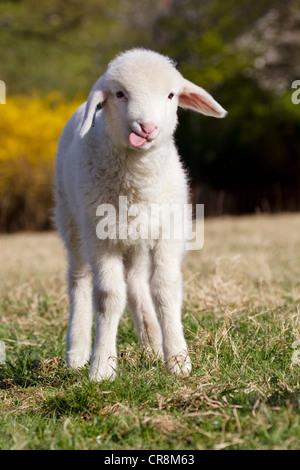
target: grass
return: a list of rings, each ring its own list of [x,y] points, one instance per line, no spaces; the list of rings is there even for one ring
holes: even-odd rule
[[[0,366],[0,449],[151,449],[187,450],[204,449],[300,449],[300,390],[299,386],[300,366],[292,361],[293,343],[300,338],[300,215],[286,215],[212,219],[205,222],[205,244],[201,251],[188,253],[184,263],[185,292],[183,322],[193,364],[191,377],[173,377],[166,372],[163,364],[140,349],[129,314],[125,313],[121,321],[118,338],[119,368],[116,381],[97,384],[88,381],[88,367],[73,372],[65,366],[64,355],[68,310],[65,280],[66,265],[63,249],[54,233],[4,235],[0,237],[0,264],[3,270],[0,285],[0,338],[6,346],[6,363]]]

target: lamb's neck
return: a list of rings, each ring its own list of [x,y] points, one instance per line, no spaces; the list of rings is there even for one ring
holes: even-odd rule
[[[113,184],[116,192],[120,195],[127,196],[130,203],[140,203],[157,202],[164,187],[165,179],[167,174],[168,162],[171,153],[167,147],[164,148],[154,148],[144,152],[134,151],[122,152],[118,149],[112,147],[110,157],[106,164],[106,170],[107,176]]]

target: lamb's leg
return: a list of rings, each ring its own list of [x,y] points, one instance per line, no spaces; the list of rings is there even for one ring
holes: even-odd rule
[[[175,373],[189,373],[191,369],[191,364],[183,331],[181,320],[182,292],[182,285],[181,264],[182,252],[181,243],[174,240],[159,240],[156,247],[153,252],[153,270],[151,284],[154,299],[160,315],[163,338],[163,346],[164,356],[168,370]]]
[[[127,271],[126,276],[128,291],[128,303],[139,339],[141,345],[147,348],[150,344],[158,356],[162,356],[162,335],[161,330],[153,304],[150,291],[149,280],[150,275],[149,272],[149,253],[147,248],[141,245],[130,251],[127,256],[125,262],[125,266]]]
[[[90,268],[83,260],[78,251],[74,250],[69,250],[69,273],[68,277],[70,309],[69,324],[67,338],[67,350],[66,354],[67,364],[71,367],[77,368],[82,366],[89,361],[91,352],[91,333],[93,318],[92,285],[92,280]]]
[[[98,266],[94,266],[94,299],[96,315],[96,334],[90,372],[91,379],[98,381],[106,379],[114,379],[116,374],[117,362],[116,339],[118,326],[120,318],[125,308],[126,302],[126,288],[123,270],[122,254],[114,251],[110,249],[100,257]]]

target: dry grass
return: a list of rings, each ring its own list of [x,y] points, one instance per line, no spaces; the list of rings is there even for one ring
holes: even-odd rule
[[[236,308],[245,307],[263,307],[268,308],[285,303],[287,295],[297,304],[300,299],[300,291],[297,279],[300,279],[300,219],[299,215],[280,215],[276,216],[253,216],[238,218],[209,219],[205,225],[205,239],[204,248],[198,252],[189,252],[184,264],[186,302],[198,305],[199,312],[208,308],[217,309],[221,306],[226,313],[231,312]]]
[[[68,371],[64,363],[64,346],[68,312],[65,281],[66,267],[64,251],[55,233],[4,235],[0,237],[0,265],[2,269],[0,319],[0,339],[6,343],[7,365],[0,367],[1,432],[0,448],[111,449],[294,449],[299,448],[300,434],[299,401],[299,365],[292,363],[293,342],[300,338],[300,215],[286,215],[212,219],[205,222],[205,246],[200,252],[188,252],[184,262],[185,296],[183,319],[194,368],[191,377],[178,379],[168,375],[162,363],[139,349],[129,314],[123,317],[118,338],[119,348],[120,375],[113,384],[106,382],[100,385],[89,383],[87,368],[77,372]]]

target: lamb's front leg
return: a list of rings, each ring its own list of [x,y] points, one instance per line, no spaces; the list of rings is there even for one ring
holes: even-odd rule
[[[88,265],[84,262],[79,253],[79,249],[76,250],[69,248],[69,288],[70,310],[66,357],[68,366],[75,368],[84,366],[89,361],[91,352],[91,340],[93,315],[92,292],[92,282],[91,273]]]
[[[117,362],[116,339],[118,326],[120,318],[125,308],[126,302],[126,288],[123,271],[122,254],[116,251],[109,250],[100,257],[98,264],[94,268],[94,298],[96,321],[96,335],[90,370],[90,378],[94,380],[99,381],[106,379],[114,379],[116,374]]]
[[[160,315],[163,339],[163,346],[164,356],[168,370],[178,374],[186,374],[190,372],[191,368],[191,363],[187,348],[186,342],[184,337],[181,319],[182,293],[182,283],[181,266],[182,252],[181,243],[175,240],[159,240],[153,254],[153,271],[151,283],[152,291],[155,302]]]

